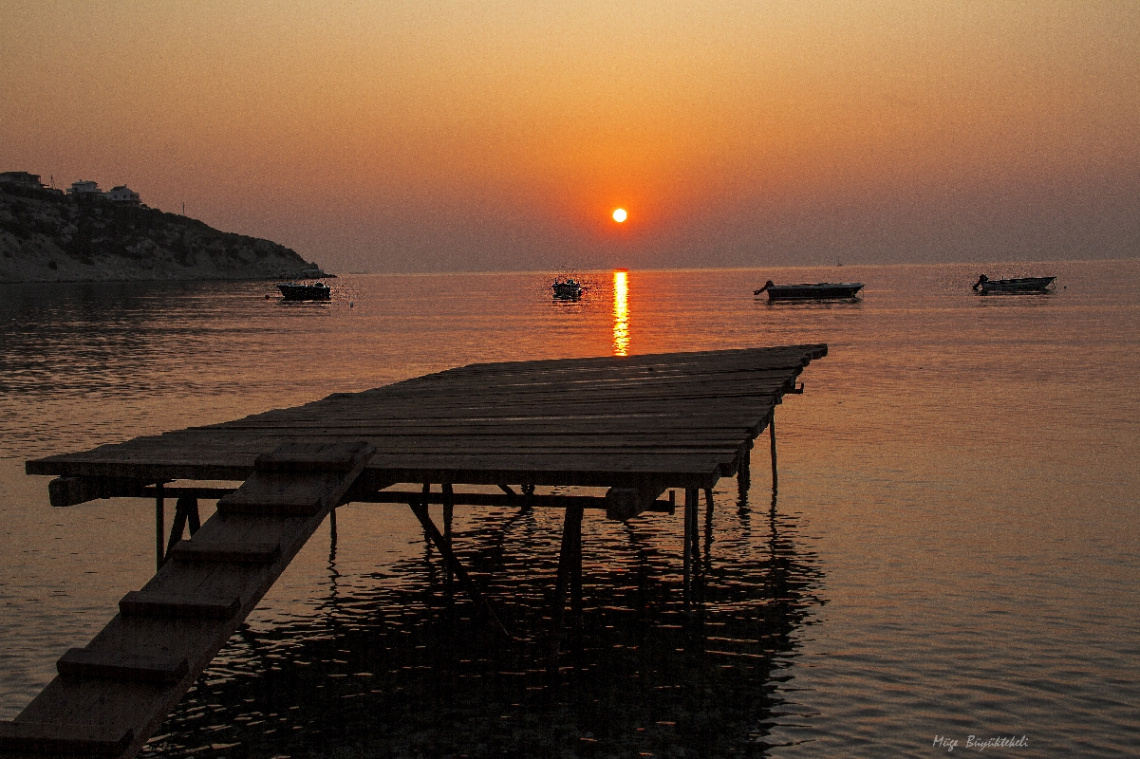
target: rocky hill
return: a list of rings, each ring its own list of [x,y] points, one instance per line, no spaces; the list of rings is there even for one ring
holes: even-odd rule
[[[304,278],[329,276],[314,263],[305,262],[295,251],[267,240],[222,232],[194,219],[145,207],[117,204],[98,198],[78,200],[55,190],[0,184],[0,283],[31,282]]]

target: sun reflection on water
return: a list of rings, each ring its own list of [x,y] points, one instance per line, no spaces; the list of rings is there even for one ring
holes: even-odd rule
[[[628,273],[624,270],[614,270],[613,275],[613,347],[614,355],[621,356],[628,356],[630,339],[628,297]]]

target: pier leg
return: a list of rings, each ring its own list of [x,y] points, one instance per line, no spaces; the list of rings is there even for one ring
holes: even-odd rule
[[[474,581],[468,574],[432,520],[428,511],[427,500],[425,497],[422,501],[418,500],[408,503],[411,509],[421,524],[427,538],[437,549],[455,576],[478,607],[504,635],[513,640],[513,637],[498,618]]]
[[[445,482],[442,486],[443,518],[444,524],[443,535],[448,544],[451,544],[452,527],[454,507],[454,493],[452,484]]]
[[[702,565],[707,568],[711,562],[711,545],[713,541],[714,497],[712,488],[706,488],[704,491],[706,503],[705,515],[704,542],[704,553]]]
[[[576,535],[571,565],[570,584],[571,609],[575,615],[580,617],[582,613],[582,548],[581,519],[579,516],[579,528]]]
[[[775,425],[775,409],[773,409],[769,419],[770,441],[772,482],[773,493],[777,490],[778,485],[777,462],[776,434]]]
[[[452,483],[445,483],[442,485],[443,503],[443,538],[445,543],[450,547],[452,544],[452,530],[454,506],[454,493]],[[449,563],[446,567],[445,583],[445,587],[450,598],[453,573]]]
[[[155,507],[156,523],[156,565],[160,570],[163,564],[165,556],[163,539],[165,531],[164,496],[164,484],[160,481],[156,486],[156,503]]]
[[[337,531],[336,506],[330,510],[329,514],[330,536],[331,545],[335,547],[337,539]]]
[[[556,671],[565,611],[565,597],[568,586],[572,584],[575,574],[580,575],[581,545],[581,529],[583,510],[582,505],[572,505],[566,507],[559,560],[558,571],[551,618],[551,631],[548,668],[552,672]]]
[[[191,536],[198,529],[198,512],[196,496],[187,494],[181,494],[176,501],[176,508],[173,522],[167,543],[165,554],[169,555],[175,544],[182,540],[188,521],[190,526]]]
[[[430,483],[426,482],[422,486],[422,502],[425,513],[429,515],[428,519],[430,523],[429,498],[431,489]],[[431,536],[426,526],[424,527],[425,539],[429,546],[428,557],[430,557],[430,547],[432,543]],[[432,526],[434,529],[434,522]]]
[[[750,460],[752,447],[752,443],[750,440],[746,449],[742,456],[737,475],[738,489],[742,496],[746,493],[750,487]]]
[[[189,533],[192,538],[201,526],[199,509],[198,504],[198,499],[192,496],[187,502],[187,514]]]
[[[685,607],[688,611],[691,599],[691,592],[695,537],[697,521],[698,488],[686,488],[684,520],[683,553],[683,591]]]

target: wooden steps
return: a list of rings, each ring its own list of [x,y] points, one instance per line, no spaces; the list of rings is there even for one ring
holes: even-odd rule
[[[150,617],[155,618],[178,617],[188,617],[202,619],[228,620],[236,614],[241,605],[241,600],[239,596],[219,597],[179,594],[166,594],[143,591],[132,591],[123,597],[119,603],[120,614],[125,617]]]
[[[94,651],[87,649],[73,648],[57,661],[57,670],[62,677],[107,679],[143,682],[177,683],[187,675],[189,668],[187,658],[173,654],[164,656],[149,655],[120,651]]]
[[[171,560],[190,562],[227,562],[245,564],[270,564],[279,557],[281,552],[280,544],[275,542],[250,543],[217,541],[208,542],[196,541],[182,541],[175,544],[168,554]]]
[[[0,723],[0,757],[48,756],[133,757],[173,707],[363,471],[373,449],[365,443],[332,443],[328,444],[290,444],[257,459],[257,470],[232,496],[235,508],[220,509],[187,541],[176,544],[169,559],[141,590],[128,592],[119,603],[119,612],[86,647],[70,649],[57,663],[59,676],[11,722]],[[242,507],[257,504],[253,511]]]

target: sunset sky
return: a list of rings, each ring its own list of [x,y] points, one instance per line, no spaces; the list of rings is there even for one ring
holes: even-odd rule
[[[131,186],[151,207],[188,214],[221,229],[272,239],[333,271],[553,270],[858,263],[1045,260],[1140,256],[1140,1],[898,2],[527,0],[472,2],[173,0],[158,2],[0,0],[0,170],[27,170],[62,188],[80,179]],[[620,206],[630,214],[620,225],[610,215]]]

